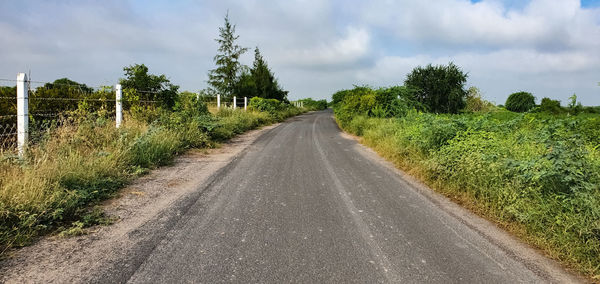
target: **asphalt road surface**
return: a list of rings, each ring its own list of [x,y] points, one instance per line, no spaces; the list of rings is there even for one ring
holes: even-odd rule
[[[342,136],[329,110],[295,117],[264,134],[212,182],[207,190],[183,212],[166,236],[143,257],[125,281],[136,283],[169,283],[178,282],[213,283],[228,282],[251,283],[351,283],[420,283],[425,282],[462,283],[487,283],[548,282],[545,278],[499,247],[479,232],[466,225],[406,182],[397,173],[356,149],[357,142]]]

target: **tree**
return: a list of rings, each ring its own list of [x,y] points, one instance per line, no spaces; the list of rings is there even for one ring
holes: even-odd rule
[[[238,76],[234,91],[234,93],[240,97],[247,97],[251,98],[257,96],[257,91],[255,81],[249,68],[245,67],[247,68],[242,68],[241,74]]]
[[[149,71],[148,67],[143,64],[136,64],[124,67],[125,75],[125,79],[119,79],[123,89],[135,94],[138,98],[146,100],[153,100],[157,101],[164,106],[173,107],[176,99],[179,86],[172,84],[168,78],[164,74],[158,75],[149,74],[148,71]]]
[[[549,98],[546,97],[541,99],[540,110],[542,112],[554,114],[559,114],[563,112],[560,101],[556,100],[553,100]]]
[[[568,105],[568,109],[570,114],[576,115],[583,111],[583,107],[581,103],[579,102],[577,102],[577,98],[576,94],[573,94],[569,99],[570,101]]]
[[[451,62],[447,66],[443,65],[433,66],[430,64],[425,67],[420,66],[414,69],[407,76],[405,82],[405,86],[417,91],[416,100],[428,107],[431,112],[440,113],[458,113],[465,105],[466,92],[464,88],[468,75],[461,70],[458,66]]]
[[[510,95],[507,99],[505,105],[506,109],[515,112],[526,112],[532,109],[535,105],[535,97],[531,93],[522,91],[521,92],[517,92]]]
[[[262,56],[258,47],[255,47],[255,58],[253,64],[253,66],[250,71],[253,79],[256,90],[256,96],[264,98],[272,99],[276,99],[280,101],[287,101],[287,91],[282,90],[275,77],[271,70],[269,69],[268,65]]]
[[[211,87],[212,91],[222,94],[224,99],[230,100],[235,92],[236,83],[238,79],[238,75],[241,70],[242,65],[239,61],[240,56],[248,50],[236,44],[235,41],[240,37],[235,35],[236,26],[230,23],[228,13],[227,13],[224,20],[225,21],[224,26],[219,28],[220,37],[216,40],[219,45],[218,52],[214,59],[217,68],[210,71],[208,75],[209,77],[208,83]]]
[[[482,99],[481,95],[481,91],[477,87],[471,86],[467,91],[465,111],[472,112],[484,112],[492,110],[495,106],[490,102]]]

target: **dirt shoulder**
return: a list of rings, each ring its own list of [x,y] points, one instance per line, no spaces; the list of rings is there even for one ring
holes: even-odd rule
[[[99,275],[116,274],[125,275],[133,273],[137,269],[138,261],[144,254],[148,254],[161,241],[178,219],[202,194],[207,187],[218,177],[218,173],[234,165],[237,158],[244,154],[244,150],[252,144],[258,137],[279,125],[275,124],[258,130],[253,130],[234,138],[220,148],[212,149],[191,150],[176,159],[173,165],[156,169],[147,175],[136,180],[129,186],[120,191],[119,196],[104,203],[103,207],[107,214],[119,218],[113,225],[92,228],[89,234],[68,238],[61,238],[54,236],[45,237],[33,245],[18,250],[8,259],[0,262],[0,283],[57,283],[102,282]]]

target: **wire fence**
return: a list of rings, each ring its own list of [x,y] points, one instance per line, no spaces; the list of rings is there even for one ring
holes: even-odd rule
[[[27,144],[33,144],[38,143],[51,135],[57,129],[68,124],[75,124],[78,118],[89,114],[115,121],[117,102],[115,88],[111,86],[102,86],[90,87],[83,84],[78,84],[55,82],[26,81],[25,86],[29,97],[24,100],[27,105],[27,114],[28,120],[27,129],[28,135]],[[0,152],[14,151],[17,147],[18,134],[17,119],[17,80],[0,78]],[[127,111],[133,107],[148,109],[157,107],[161,102],[154,98],[161,92],[144,90],[128,89],[119,101]]]

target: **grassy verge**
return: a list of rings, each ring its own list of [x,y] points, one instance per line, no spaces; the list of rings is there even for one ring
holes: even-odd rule
[[[542,249],[550,256],[596,280],[600,279],[600,120],[597,115],[555,116],[540,114],[519,114],[502,111],[484,114],[438,115],[410,111],[404,116],[393,118],[378,118],[359,115],[340,115],[340,110],[336,109],[336,118],[341,128],[362,138],[362,142],[402,169],[424,181],[436,190],[494,221],[533,245]]]
[[[63,126],[54,129],[39,143],[29,148],[25,157],[21,158],[5,153],[0,156],[0,256],[5,256],[9,249],[26,245],[40,235],[55,232],[70,234],[81,234],[83,227],[109,222],[98,210],[93,209],[94,204],[112,196],[134,178],[156,167],[167,164],[178,154],[189,148],[213,147],[217,143],[254,128],[276,122],[305,111],[294,107],[286,107],[270,113],[253,110],[221,110],[212,114],[196,102],[181,106],[174,111],[132,109],[121,128],[115,129],[113,120],[97,113],[78,113],[70,115]]]

